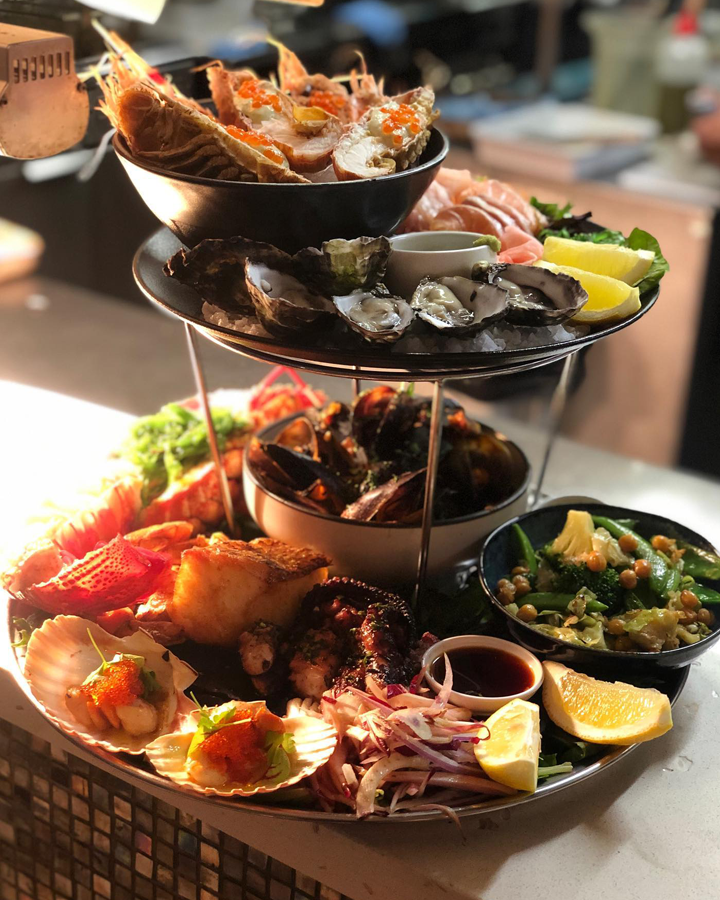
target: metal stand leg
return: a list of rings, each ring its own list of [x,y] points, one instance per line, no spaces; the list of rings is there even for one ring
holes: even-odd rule
[[[550,405],[548,433],[545,451],[536,486],[531,508],[535,508],[540,500],[542,488],[553,447],[561,426],[566,407],[570,383],[577,363],[578,353],[576,352],[566,357],[560,378],[552,397]]]
[[[227,477],[222,462],[211,412],[204,375],[197,350],[195,330],[189,323],[185,323],[186,335],[191,362],[199,398],[202,406],[208,433],[208,440],[220,490],[222,502],[230,535],[234,538],[236,530],[233,503],[230,492]]]
[[[425,489],[421,535],[421,543],[415,589],[413,597],[413,607],[417,606],[418,601],[425,584],[427,571],[429,550],[433,521],[434,501],[442,432],[444,405],[444,382],[439,379],[434,385]]]

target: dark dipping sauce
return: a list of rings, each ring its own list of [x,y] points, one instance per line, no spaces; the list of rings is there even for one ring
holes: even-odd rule
[[[516,656],[503,650],[486,647],[476,647],[448,651],[448,656],[453,675],[453,690],[463,694],[491,697],[508,696],[521,693],[531,688],[535,680],[533,671],[528,664]],[[442,685],[445,676],[445,658],[441,656],[431,666],[431,675]]]

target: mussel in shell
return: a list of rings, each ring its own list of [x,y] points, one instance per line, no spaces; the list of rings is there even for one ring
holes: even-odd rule
[[[363,494],[353,503],[347,506],[341,514],[342,518],[365,522],[394,523],[412,524],[418,522],[422,514],[422,502],[425,487],[426,469],[404,474],[396,478],[392,478],[375,488]]]
[[[435,328],[446,333],[463,334],[484,328],[491,323],[501,318],[506,314],[508,303],[508,296],[506,291],[492,283],[483,283],[459,276],[449,276],[436,279],[425,278],[418,285],[412,297],[411,306],[417,311],[418,317]]]
[[[299,251],[295,258],[307,272],[308,281],[314,285],[323,293],[330,295],[345,295],[357,290],[369,290],[381,282],[384,276],[391,249],[390,243],[386,237],[367,237],[363,236],[352,240],[334,239],[323,243],[321,249],[309,248]]]
[[[293,273],[294,265],[291,257],[277,251],[264,257],[253,256],[246,259],[244,267],[247,291],[259,320],[270,333],[281,337],[294,335],[296,332],[318,327],[328,323],[335,311],[330,300],[303,284]]]
[[[414,316],[414,311],[406,301],[389,293],[381,284],[371,291],[360,289],[344,296],[333,296],[333,302],[341,318],[355,331],[368,341],[391,343],[397,341],[412,323]]]
[[[472,278],[480,283],[500,288],[507,293],[507,309],[506,320],[509,324],[535,326],[559,324],[575,315],[587,302],[588,294],[577,280],[563,273],[557,273],[535,266],[515,264],[489,264],[480,262],[475,265],[472,272]]]

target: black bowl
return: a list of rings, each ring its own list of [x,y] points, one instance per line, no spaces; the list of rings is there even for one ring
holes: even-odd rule
[[[515,639],[523,646],[543,659],[553,660],[575,667],[612,671],[617,678],[619,668],[640,673],[656,667],[674,667],[685,666],[702,654],[720,639],[720,623],[716,622],[712,634],[694,644],[659,652],[630,652],[603,650],[578,646],[541,633],[512,615],[493,594],[498,580],[506,576],[517,563],[516,553],[512,539],[511,526],[517,522],[526,533],[534,547],[544,546],[562,531],[568,510],[580,508],[594,515],[637,520],[637,530],[644,536],[663,534],[673,538],[680,538],[716,554],[715,548],[706,539],[684,526],[657,515],[600,504],[568,504],[537,509],[505,523],[488,536],[481,551],[479,565],[480,580],[495,606],[506,618],[508,627]]]
[[[448,141],[440,131],[433,129],[426,148],[417,165],[396,174],[355,181],[309,184],[223,181],[173,173],[135,160],[130,154],[122,138],[116,134],[113,139],[113,146],[130,179],[148,207],[186,246],[192,247],[205,238],[224,238],[240,235],[250,239],[267,242],[291,253],[309,246],[319,246],[328,239],[391,234],[400,224],[430,184],[448,151]]]

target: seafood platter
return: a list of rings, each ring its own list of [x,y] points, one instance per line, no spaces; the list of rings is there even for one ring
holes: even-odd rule
[[[400,822],[463,817],[535,800],[592,776],[672,727],[672,706],[687,680],[687,663],[717,641],[720,558],[708,541],[670,520],[601,506],[526,510],[530,470],[523,450],[443,396],[445,377],[503,374],[561,359],[643,316],[656,300],[667,263],[654,237],[639,228],[624,236],[556,204],[525,198],[509,184],[442,166],[448,144],[436,127],[434,94],[423,86],[392,95],[361,64],[343,80],[310,73],[281,45],[275,78],[208,65],[210,104],[186,97],[115,35],[106,35],[110,52],[96,71],[119,159],[147,204],[166,226],[139,249],[133,271],[147,297],[185,322],[199,396],[138,420],[96,484],[66,507],[54,506],[1,569],[8,611],[2,649],[12,675],[33,704],[67,737],[130,775],[214,803],[282,817],[347,822]],[[269,377],[252,391],[207,393],[194,342],[196,331],[236,352],[288,366],[404,384],[359,390],[350,405],[315,390],[288,367],[289,385]],[[435,382],[432,403],[413,390],[421,379]]]
[[[243,539],[228,533],[205,425],[196,400],[174,403],[134,423],[125,441],[108,460],[104,478],[65,508],[54,505],[36,521],[34,536],[3,564],[2,584],[8,596],[7,630],[2,639],[9,669],[33,704],[72,741],[136,777],[216,803],[283,817],[346,822],[397,822],[474,815],[543,797],[593,775],[672,727],[672,705],[685,684],[688,660],[702,653],[720,637],[715,613],[720,607],[720,556],[702,537],[666,519],[612,507],[547,507],[518,517],[509,511],[457,582],[429,588],[416,600],[408,584],[370,582],[335,567],[312,528],[295,544],[259,532],[243,505],[243,471],[260,453],[257,471],[277,497],[330,519],[379,512],[386,527],[404,528],[417,515],[418,497],[402,493],[378,497],[376,485],[399,483],[419,451],[401,441],[396,457],[381,445],[390,428],[411,428],[421,444],[428,404],[405,390],[362,391],[350,408],[314,390],[292,372],[290,384],[271,383],[276,373],[251,392],[222,391],[212,396],[212,416]],[[443,469],[472,468],[463,498],[447,478],[438,492],[437,527],[448,513],[502,505],[507,458],[497,439],[452,404],[444,409]],[[291,456],[303,457],[318,477],[310,484],[292,484]],[[332,492],[353,483],[356,498],[340,509]],[[276,442],[259,439],[274,423],[280,427]]]

